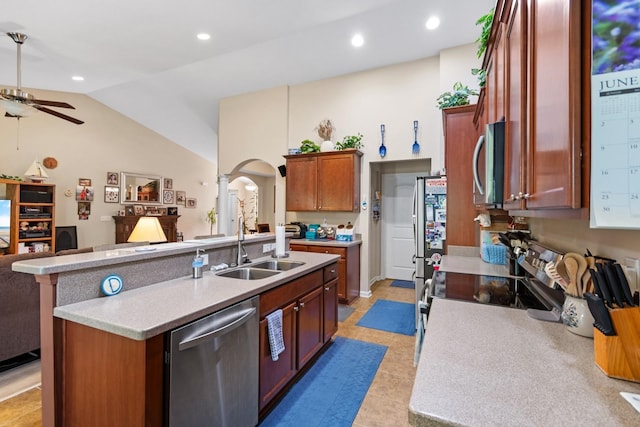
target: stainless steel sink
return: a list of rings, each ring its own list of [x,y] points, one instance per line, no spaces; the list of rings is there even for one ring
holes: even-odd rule
[[[264,269],[250,268],[240,268],[232,270],[217,273],[216,275],[223,277],[240,279],[245,280],[255,280],[267,278],[280,273],[279,271],[268,270]]]
[[[264,261],[256,264],[252,264],[252,268],[257,268],[270,270],[274,270],[287,271],[305,264],[304,262],[294,261],[273,260]]]

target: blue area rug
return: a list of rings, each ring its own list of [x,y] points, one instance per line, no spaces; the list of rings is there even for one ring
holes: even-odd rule
[[[385,300],[380,299],[376,301],[372,307],[367,312],[355,325],[380,330],[390,332],[413,336],[415,332],[415,308],[414,304]]]
[[[339,304],[338,307],[338,320],[339,322],[343,322],[355,311],[355,307],[346,306],[348,305]]]
[[[319,426],[351,426],[387,349],[386,346],[340,337],[336,337],[327,350],[318,358],[314,364],[287,393],[278,404],[259,425],[264,426],[303,426],[308,427]]]
[[[409,288],[413,289],[414,287],[414,283],[413,281],[401,280],[393,280],[393,281],[390,286],[394,287]]]

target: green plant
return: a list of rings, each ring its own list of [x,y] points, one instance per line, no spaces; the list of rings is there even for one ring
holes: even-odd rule
[[[479,87],[482,88],[486,86],[486,70],[479,68],[472,68],[471,72],[473,76],[474,75],[477,76],[478,80]]]
[[[210,225],[210,235],[213,235],[213,225],[216,224],[216,213],[215,208],[212,208],[211,210],[206,213],[206,221],[211,224]]]
[[[439,109],[440,109],[458,106],[466,105],[470,104],[469,97],[473,95],[475,96],[478,95],[478,92],[474,90],[469,88],[465,85],[460,82],[456,82],[453,86],[453,92],[449,91],[442,93],[437,99],[438,103],[437,105]]]
[[[482,16],[476,21],[476,25],[481,25],[481,33],[476,40],[476,43],[478,43],[477,57],[481,58],[486,51],[489,39],[494,13],[494,7],[488,13]]]
[[[300,149],[301,153],[309,153],[318,152],[320,151],[320,147],[312,141],[307,139],[306,139],[301,142],[301,144]]]
[[[363,135],[359,133],[355,136],[350,136],[352,135],[345,136],[341,142],[340,141],[336,142],[335,147],[338,150],[343,150],[352,148],[359,149],[363,147],[362,141]]]

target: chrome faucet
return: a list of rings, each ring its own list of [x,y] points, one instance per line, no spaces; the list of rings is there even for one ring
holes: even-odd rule
[[[250,262],[248,256],[244,247],[243,243],[245,239],[244,232],[244,226],[245,226],[243,217],[240,217],[238,223],[238,229],[237,252],[237,266],[241,266],[242,264]]]

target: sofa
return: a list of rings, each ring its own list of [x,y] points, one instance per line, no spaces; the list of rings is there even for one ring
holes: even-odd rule
[[[0,256],[0,362],[31,352],[40,348],[40,291],[34,275],[12,271],[11,266],[13,262],[53,256],[51,252],[15,254]],[[64,251],[64,254],[80,253],[91,251],[93,248]],[[63,255],[62,252],[55,255]]]

